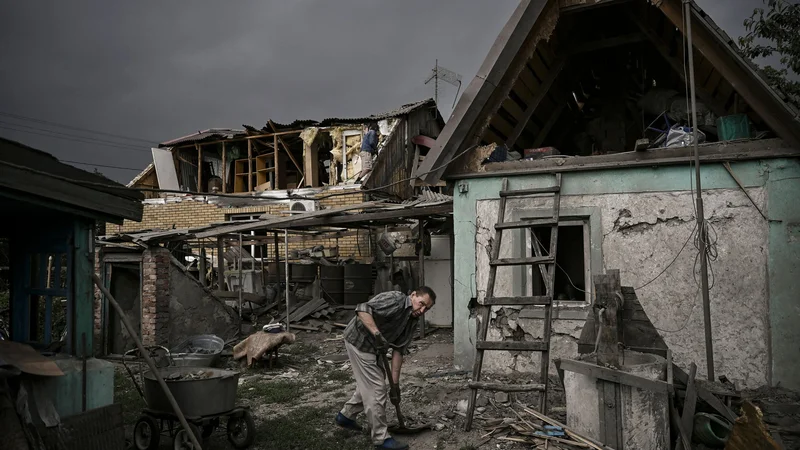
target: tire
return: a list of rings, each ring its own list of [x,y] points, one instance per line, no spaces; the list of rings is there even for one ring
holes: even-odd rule
[[[249,410],[245,410],[240,416],[228,417],[227,430],[228,439],[233,446],[238,449],[244,449],[249,447],[255,440],[255,423]]]
[[[146,415],[140,416],[135,425],[133,433],[133,440],[134,448],[138,450],[156,450],[159,448],[160,432],[161,431],[155,419]]]
[[[192,444],[191,439],[186,432],[186,430],[181,427],[175,435],[173,442],[173,450],[196,450]],[[200,445],[203,445],[202,439],[202,435],[200,429],[195,425],[189,422],[189,427]]]

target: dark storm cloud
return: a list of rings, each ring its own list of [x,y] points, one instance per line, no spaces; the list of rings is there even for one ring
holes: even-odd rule
[[[411,0],[397,1],[359,0],[192,1],[80,2],[29,2],[2,0],[0,15],[0,111],[114,133],[161,141],[209,127],[238,127],[243,123],[261,126],[269,118],[279,121],[307,118],[358,116],[379,112],[434,95],[431,86],[423,83],[435,61],[463,75],[465,84],[470,81],[506,21],[518,3],[514,1]],[[143,169],[150,159],[147,145],[129,150],[90,145],[0,129],[0,134],[50,152],[60,158]],[[735,38],[741,34],[741,22],[761,0],[699,0],[700,5]],[[444,114],[449,113],[455,89],[446,86],[440,100]],[[136,172],[102,169],[110,177],[126,183]],[[26,126],[43,126],[25,121]]]

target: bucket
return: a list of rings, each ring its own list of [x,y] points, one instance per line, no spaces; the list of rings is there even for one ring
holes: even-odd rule
[[[337,265],[335,266],[320,266],[320,280],[323,298],[332,302],[335,304],[340,305],[344,304],[344,266]]]
[[[356,305],[367,301],[372,294],[373,279],[372,278],[372,264],[350,264],[344,266],[344,305]]]

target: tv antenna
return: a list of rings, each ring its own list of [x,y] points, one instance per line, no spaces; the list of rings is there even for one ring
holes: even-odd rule
[[[425,83],[426,85],[433,80],[435,89],[434,96],[435,103],[438,109],[439,79],[458,88],[453,104],[454,107],[459,93],[462,82],[462,78],[461,75],[438,65],[438,58],[437,60],[434,69],[432,69],[431,75],[426,79]]]

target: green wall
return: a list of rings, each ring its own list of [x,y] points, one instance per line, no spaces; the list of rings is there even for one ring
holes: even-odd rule
[[[800,389],[800,375],[795,362],[799,355],[800,327],[796,326],[800,315],[800,303],[794,281],[800,278],[800,208],[795,204],[800,188],[800,165],[795,159],[774,159],[731,163],[732,169],[745,187],[767,187],[770,225],[769,238],[769,278],[772,361],[772,383]],[[470,312],[467,306],[471,297],[476,297],[475,234],[476,201],[496,199],[504,176],[494,177],[464,179],[455,181],[454,208],[455,279],[454,298],[455,365],[464,368],[471,367],[474,356],[475,333],[473,320],[468,320]],[[688,191],[694,184],[694,169],[688,164],[681,165],[627,168],[607,170],[567,172],[562,175],[562,195],[613,194],[677,191]],[[737,185],[721,163],[710,163],[701,166],[701,180],[703,189],[738,189]],[[552,174],[523,174],[508,177],[510,190],[551,186],[555,180]]]

